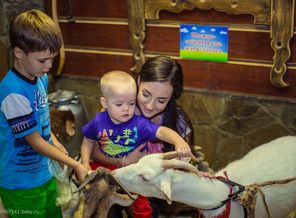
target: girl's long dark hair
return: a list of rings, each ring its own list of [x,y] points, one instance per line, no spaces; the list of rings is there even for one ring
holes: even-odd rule
[[[164,119],[162,125],[170,128],[174,130],[180,134],[190,146],[194,144],[194,134],[192,124],[187,114],[181,107],[176,104],[176,100],[180,97],[183,91],[183,71],[181,65],[176,61],[166,56],[157,56],[146,61],[142,67],[139,74],[140,82],[154,82],[152,81],[164,82],[169,81],[173,88],[173,93],[164,112]],[[172,146],[165,146],[165,152],[172,150],[175,148]],[[185,132],[189,129],[192,131],[188,132]],[[167,145],[167,143],[164,144]]]

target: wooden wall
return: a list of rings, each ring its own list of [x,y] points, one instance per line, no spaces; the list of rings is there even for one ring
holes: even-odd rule
[[[148,20],[146,29],[145,53],[147,58],[160,54],[169,55],[177,59],[183,67],[185,75],[185,85],[187,89],[204,89],[208,91],[239,93],[245,95],[256,95],[269,97],[296,98],[296,37],[291,40],[291,57],[288,63],[288,71],[283,79],[291,85],[287,88],[278,88],[272,85],[269,78],[274,53],[270,45],[270,27],[265,25],[254,25],[252,15],[231,15],[213,10],[203,10],[195,9],[177,14],[166,11],[161,11],[159,20]],[[110,70],[117,69],[129,71],[133,64],[132,52],[129,43],[127,0],[90,0],[86,1],[78,0],[72,1],[72,11],[69,6],[69,0],[58,0],[58,15],[65,43],[66,51],[65,66],[62,75],[97,77]],[[215,24],[229,27],[229,63],[221,63],[202,61],[183,60],[179,59],[179,23]],[[51,0],[45,0],[45,10],[51,16]],[[67,18],[72,14],[77,22],[69,22]]]

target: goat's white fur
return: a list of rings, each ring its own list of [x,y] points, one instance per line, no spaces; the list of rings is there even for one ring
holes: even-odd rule
[[[126,186],[129,191],[148,197],[155,197],[168,200],[168,202],[173,201],[181,202],[194,207],[202,209],[208,209],[217,207],[222,201],[226,199],[229,193],[229,187],[225,184],[215,179],[203,178],[197,176],[193,174],[171,169],[167,170],[163,170],[163,160],[161,154],[152,154],[144,157],[137,163],[114,171],[114,175]],[[280,180],[290,178],[296,176],[296,136],[286,136],[274,140],[258,147],[251,151],[241,159],[231,163],[225,168],[214,174],[223,176],[223,171],[227,172],[229,179],[246,186],[251,184],[274,180]],[[296,180],[287,184],[277,185],[273,185],[262,188],[272,217],[280,218],[285,217],[296,207]],[[255,217],[260,218],[265,218],[267,215],[261,197],[257,193],[257,202],[255,212]],[[238,218],[243,217],[243,208],[236,202],[231,202],[230,218]],[[224,207],[215,210],[205,211],[201,210],[206,217],[216,217],[226,208]]]

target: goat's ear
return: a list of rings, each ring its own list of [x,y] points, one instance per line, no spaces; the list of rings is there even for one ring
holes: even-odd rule
[[[168,178],[164,180],[161,180],[160,185],[160,189],[162,193],[165,198],[165,200],[169,203],[167,204],[171,204],[172,203],[171,194],[171,182]]]
[[[154,171],[150,169],[145,169],[147,170],[143,170],[140,174],[139,172],[139,175],[143,180],[147,182],[153,180],[151,179],[155,178],[156,175]]]

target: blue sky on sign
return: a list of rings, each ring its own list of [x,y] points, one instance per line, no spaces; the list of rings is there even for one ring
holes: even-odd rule
[[[180,27],[180,49],[183,50],[185,49],[185,46],[193,46],[201,48],[205,48],[220,49],[224,52],[228,52],[228,27],[218,26],[204,26],[185,24],[181,24]],[[200,44],[200,43],[195,44],[189,43],[188,44],[188,40],[193,40],[196,42],[204,41]],[[211,42],[215,42],[214,45],[203,44],[203,42]],[[217,46],[217,41],[220,46]]]

